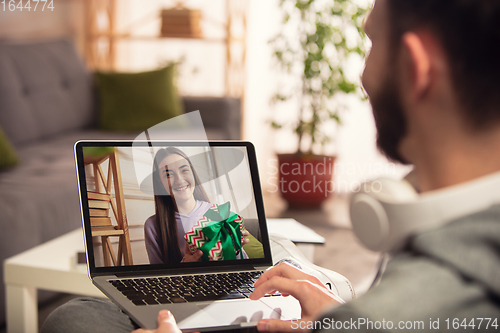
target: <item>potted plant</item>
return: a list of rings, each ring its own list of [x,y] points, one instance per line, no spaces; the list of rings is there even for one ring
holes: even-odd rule
[[[270,41],[275,56],[281,68],[286,74],[287,82],[298,82],[298,84],[283,84],[273,98],[273,102],[295,100],[299,106],[298,116],[294,123],[284,124],[273,120],[272,125],[276,130],[285,127],[292,128],[297,137],[297,151],[293,154],[278,154],[279,172],[279,187],[283,196],[293,208],[317,208],[333,190],[332,176],[335,157],[323,155],[325,146],[332,142],[332,127],[341,124],[341,112],[345,107],[341,100],[342,96],[355,94],[364,99],[364,95],[358,84],[348,79],[346,75],[347,61],[354,54],[364,57],[366,41],[362,28],[363,21],[367,8],[360,5],[354,0],[336,0],[332,1],[310,0],[281,0],[280,5],[284,12],[282,31]]]

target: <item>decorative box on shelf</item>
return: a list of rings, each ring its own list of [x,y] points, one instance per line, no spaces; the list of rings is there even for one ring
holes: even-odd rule
[[[161,37],[197,38],[202,38],[202,33],[200,25],[201,15],[201,10],[189,9],[181,6],[177,6],[170,9],[163,9],[161,12]]]

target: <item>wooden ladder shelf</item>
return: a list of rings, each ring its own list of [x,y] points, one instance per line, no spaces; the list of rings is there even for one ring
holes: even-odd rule
[[[85,165],[91,165],[93,169],[95,187],[95,191],[88,191],[88,199],[91,223],[92,237],[101,237],[104,262],[105,266],[110,266],[133,265],[128,224],[127,220],[119,160],[116,149],[112,152],[97,156],[88,155],[84,157]],[[115,255],[111,242],[110,237],[119,237],[118,256]],[[107,177],[103,172],[102,163],[108,161]],[[118,224],[114,225],[110,216],[110,208],[117,223]],[[114,197],[111,193],[112,187],[114,187]]]

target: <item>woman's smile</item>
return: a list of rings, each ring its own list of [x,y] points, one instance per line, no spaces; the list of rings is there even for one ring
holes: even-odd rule
[[[185,186],[174,188],[174,192],[175,191],[181,192],[186,190],[189,188],[190,188],[190,184],[186,184]]]

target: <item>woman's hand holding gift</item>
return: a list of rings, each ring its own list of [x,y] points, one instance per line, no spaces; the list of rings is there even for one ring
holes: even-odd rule
[[[182,262],[196,262],[201,261],[201,258],[203,254],[204,253],[200,250],[199,249],[194,252],[196,253],[191,253],[191,252],[187,243],[186,241],[184,251],[185,255]]]
[[[242,238],[241,236],[241,242],[242,246],[250,242],[250,241],[247,237],[249,236],[249,232],[245,229],[243,230],[242,230],[241,234]]]

